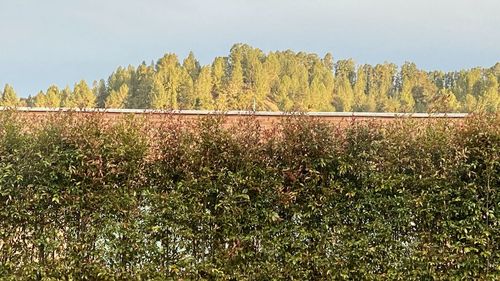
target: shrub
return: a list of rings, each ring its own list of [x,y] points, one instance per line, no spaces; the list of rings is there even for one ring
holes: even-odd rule
[[[287,279],[310,280],[347,279],[370,280],[475,279],[490,280],[500,278],[500,116],[475,116],[459,122],[396,120],[391,122],[353,121],[336,126],[306,116],[289,116],[273,128],[263,129],[257,120],[251,117],[229,124],[224,116],[211,116],[188,122],[169,115],[159,122],[127,115],[111,122],[101,114],[80,115],[62,112],[36,121],[16,112],[0,113],[0,280],[147,280],[184,279],[227,280],[268,280]]]

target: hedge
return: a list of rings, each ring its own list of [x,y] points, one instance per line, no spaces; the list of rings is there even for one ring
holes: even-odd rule
[[[368,121],[332,125],[310,117],[290,116],[271,129],[263,129],[255,119],[250,117],[230,125],[223,116],[211,116],[188,122],[171,116],[158,123],[145,118],[128,116],[110,122],[101,114],[82,115],[62,113],[35,120],[15,112],[2,112],[0,116],[0,280],[379,280],[500,280],[500,116],[478,116],[459,121],[420,120],[402,119],[390,122]]]

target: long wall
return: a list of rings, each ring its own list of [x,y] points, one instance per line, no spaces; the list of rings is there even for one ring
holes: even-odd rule
[[[433,120],[442,119],[453,121],[461,120],[465,118],[469,115],[465,113],[390,113],[368,112],[318,112],[298,113],[276,112],[259,111],[255,112],[243,111],[227,111],[223,112],[199,110],[173,110],[175,111],[159,110],[129,109],[79,109],[57,108],[39,108],[21,107],[13,109],[0,107],[0,111],[11,110],[24,113],[28,116],[39,117],[47,116],[64,112],[71,112],[84,115],[91,114],[102,114],[107,118],[112,119],[129,114],[145,116],[154,121],[160,121],[170,117],[182,118],[184,120],[191,120],[210,115],[223,114],[226,118],[227,122],[231,123],[243,118],[252,117],[256,118],[263,127],[270,127],[277,123],[284,118],[296,115],[303,115],[329,122],[337,124],[342,123],[377,120],[384,121],[391,121],[405,119]]]

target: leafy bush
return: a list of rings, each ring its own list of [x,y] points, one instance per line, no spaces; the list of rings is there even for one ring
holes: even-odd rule
[[[170,115],[160,122],[129,116],[112,121],[99,114],[84,115],[61,113],[37,120],[15,112],[5,112],[0,115],[0,280],[148,280],[185,279],[226,280],[339,280],[346,279],[365,280],[500,279],[500,118],[496,116],[479,116],[460,121],[412,120],[345,122],[335,126],[316,119],[300,116],[287,117],[273,128],[264,129],[251,117],[229,124],[224,116],[212,116],[189,122]]]

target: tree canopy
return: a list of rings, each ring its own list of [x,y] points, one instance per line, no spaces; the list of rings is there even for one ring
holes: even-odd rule
[[[421,70],[413,63],[407,62],[400,66],[390,63],[357,65],[352,59],[335,60],[332,54],[328,53],[321,57],[315,53],[295,52],[290,50],[265,53],[261,50],[245,44],[234,44],[227,57],[216,57],[210,65],[201,65],[192,52],[181,61],[176,54],[167,53],[155,63],[143,63],[138,66],[118,67],[106,80],[94,81],[91,87],[83,80],[74,85],[73,89],[60,90],[54,85],[32,97],[18,101],[12,88],[7,85],[2,95],[1,103],[8,106],[24,104],[39,107],[84,107],[178,109],[258,110],[277,111],[361,111],[384,112],[463,112],[480,111],[497,112],[500,107],[500,61],[490,68],[476,68],[448,72]]]

